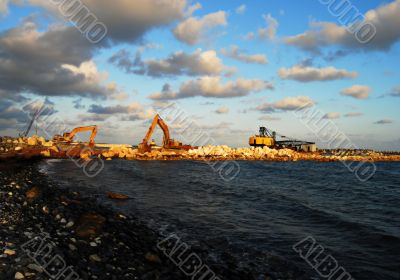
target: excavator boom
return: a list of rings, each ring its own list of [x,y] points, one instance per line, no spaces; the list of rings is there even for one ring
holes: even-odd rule
[[[147,152],[151,150],[151,146],[148,143],[157,125],[162,129],[164,135],[163,140],[163,147],[168,149],[169,148],[173,148],[182,146],[182,143],[177,142],[172,139],[170,139],[170,134],[169,129],[167,125],[161,118],[158,114],[154,117],[154,118],[150,127],[146,135],[141,144],[139,144],[139,150],[142,152]]]
[[[169,130],[168,128],[159,115],[157,114],[154,118],[150,127],[142,143],[148,143],[157,125],[159,125],[163,131],[164,135],[164,140],[169,138]]]
[[[74,128],[71,132],[67,132],[63,134],[63,136],[56,135],[54,138],[55,141],[60,142],[65,142],[69,143],[73,142],[75,135],[80,132],[91,131],[92,131],[89,142],[88,142],[90,146],[93,146],[95,143],[95,139],[97,135],[97,130],[98,132],[97,126],[93,125],[95,126],[87,126]]]

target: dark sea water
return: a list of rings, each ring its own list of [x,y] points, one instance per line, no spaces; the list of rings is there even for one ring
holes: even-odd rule
[[[292,162],[239,162],[240,172],[234,180],[226,183],[207,163],[187,161],[167,162],[107,161],[103,171],[94,178],[87,177],[81,169],[69,160],[50,160],[42,164],[41,169],[62,186],[90,195],[127,213],[138,216],[152,228],[167,233],[175,233],[184,241],[192,245],[206,246],[216,259],[222,258],[225,252],[235,256],[240,264],[257,272],[262,272],[288,262],[306,272],[308,279],[322,279],[292,248],[294,244],[308,236],[313,237],[325,250],[325,254],[330,254],[356,279],[400,279],[400,163],[377,163],[377,172],[368,182],[360,182],[342,163]],[[125,202],[115,202],[104,198],[107,191],[128,194],[132,199]]]

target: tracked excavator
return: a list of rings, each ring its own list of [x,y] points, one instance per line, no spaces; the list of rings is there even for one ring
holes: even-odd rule
[[[153,139],[150,143],[148,143],[157,125],[162,129],[164,135],[163,138],[163,148],[166,149],[190,149],[191,147],[187,145],[184,145],[180,142],[170,138],[170,134],[169,129],[167,125],[158,114],[154,117],[154,118],[150,127],[145,137],[138,147],[141,153],[150,152],[152,147],[156,145],[156,144]]]
[[[62,136],[60,135],[55,135],[53,139],[54,142],[59,143],[65,143],[69,144],[73,142],[75,135],[80,132],[91,131],[92,131],[89,142],[88,141],[89,146],[94,146],[95,144],[95,139],[98,131],[97,126],[93,125],[95,126],[87,126],[74,128],[71,132],[65,132]]]

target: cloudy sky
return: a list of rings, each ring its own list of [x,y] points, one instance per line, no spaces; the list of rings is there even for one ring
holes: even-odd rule
[[[398,64],[400,60],[400,1],[346,1],[347,6],[335,5],[341,2],[333,0],[330,6],[324,1],[238,0],[204,1],[174,0],[0,0],[0,134],[15,136],[26,128],[30,113],[42,102],[50,109],[43,113],[41,125],[61,122],[69,129],[78,126],[95,124],[99,126],[98,142],[108,142],[137,144],[143,137],[152,118],[165,106],[172,103],[186,113],[196,124],[197,129],[210,135],[214,143],[246,147],[249,136],[257,132],[259,126],[265,126],[281,134],[300,139],[319,141],[318,136],[299,117],[295,110],[304,106],[312,108],[322,114],[324,120],[331,122],[360,148],[400,149],[400,74]],[[98,28],[91,31],[78,12],[89,12]],[[155,137],[158,141],[162,134],[158,131]],[[179,140],[179,135],[172,135]]]

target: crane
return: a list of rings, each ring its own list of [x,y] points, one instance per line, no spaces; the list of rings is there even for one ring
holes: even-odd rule
[[[163,148],[168,149],[178,149],[183,148],[183,144],[182,143],[170,138],[170,134],[169,129],[167,125],[158,114],[154,117],[154,118],[150,127],[144,139],[143,139],[142,143],[139,144],[139,151],[143,152],[147,152],[151,151],[151,147],[153,144],[152,142],[149,146],[148,142],[150,139],[157,125],[162,129],[164,135],[163,138]]]
[[[33,115],[27,127],[27,128],[24,133],[20,134],[20,137],[27,137],[29,134],[32,127],[34,123],[39,117],[41,113],[43,106],[39,108],[38,108],[34,114]]]
[[[53,139],[56,142],[65,142],[69,144],[69,143],[73,142],[75,135],[80,132],[88,131],[92,131],[89,142],[88,141],[89,146],[94,146],[95,142],[94,141],[96,137],[97,133],[98,130],[96,125],[92,125],[94,126],[86,126],[74,128],[71,132],[65,132],[62,136],[60,135],[55,135]]]

